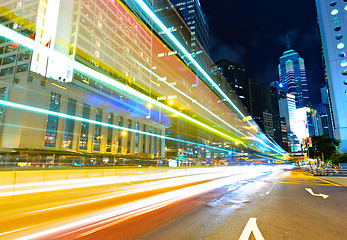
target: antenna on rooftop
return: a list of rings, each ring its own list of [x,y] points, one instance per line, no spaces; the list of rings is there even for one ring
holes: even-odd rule
[[[289,34],[286,35],[287,49],[290,50],[291,50],[291,43],[290,39]]]

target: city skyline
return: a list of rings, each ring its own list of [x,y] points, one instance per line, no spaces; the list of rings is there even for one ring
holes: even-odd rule
[[[224,0],[216,4],[212,1],[202,0],[200,2],[207,17],[208,23],[214,28],[210,28],[211,50],[211,56],[214,61],[224,58],[238,63],[244,66],[259,82],[261,86],[269,85],[271,82],[279,80],[277,65],[278,65],[278,59],[287,49],[288,41],[286,36],[290,36],[291,48],[300,54],[305,61],[308,85],[310,89],[309,97],[313,105],[320,103],[319,91],[324,85],[325,79],[324,74],[320,41],[317,22],[317,15],[315,9],[315,5],[313,1],[304,1],[296,0],[279,4],[274,0],[263,2],[249,0],[247,1],[232,1]],[[224,18],[227,14],[228,18]]]

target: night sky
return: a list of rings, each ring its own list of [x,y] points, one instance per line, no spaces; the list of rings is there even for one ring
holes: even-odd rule
[[[314,0],[241,0],[237,1],[231,0],[200,0],[204,12],[207,18],[210,30],[210,54],[213,60],[216,61],[222,58],[228,59],[241,64],[247,69],[249,74],[254,77],[259,81],[260,86],[266,86],[272,81],[278,80],[278,70],[279,58],[287,48],[287,35],[289,35],[291,42],[291,48],[295,50],[305,61],[310,100],[314,104],[320,103],[320,93],[319,89],[324,85],[324,76],[319,35]]]

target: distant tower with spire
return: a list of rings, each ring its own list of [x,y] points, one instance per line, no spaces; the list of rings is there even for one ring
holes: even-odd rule
[[[291,44],[288,33],[287,35],[287,48],[289,49],[282,54],[284,55],[279,58],[280,64],[278,65],[279,75],[279,79],[280,83],[282,83],[284,87],[285,93],[289,93],[295,95],[296,108],[304,107],[309,105],[308,88],[307,86],[306,73],[304,61],[299,55],[298,53],[291,49]]]

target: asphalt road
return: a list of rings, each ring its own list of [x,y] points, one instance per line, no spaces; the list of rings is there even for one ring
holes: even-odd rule
[[[146,191],[79,205],[55,209],[53,206],[61,206],[71,204],[71,200],[63,199],[57,199],[55,205],[48,201],[40,204],[40,209],[47,209],[42,212],[33,204],[20,209],[7,210],[8,213],[12,212],[12,217],[4,216],[0,219],[0,225],[4,234],[0,235],[5,239],[13,239],[24,236],[22,239],[28,239],[38,232],[53,228],[56,230],[37,237],[41,239],[153,239],[236,239],[284,239],[307,240],[312,239],[347,240],[347,188],[324,180],[313,177],[297,169],[280,171],[267,171],[247,177],[247,174],[237,174],[232,176],[211,181],[199,181],[178,186],[158,188]],[[57,227],[92,218],[96,214],[106,214],[104,217],[66,228],[57,231]],[[113,213],[110,207],[116,205],[123,210],[135,204],[135,200],[139,207],[131,208],[127,211]],[[102,197],[98,196],[74,198],[74,203]],[[210,190],[195,194],[193,192],[200,186]],[[169,198],[157,200],[159,196],[165,196],[171,194]],[[103,197],[110,196],[104,193]],[[215,188],[209,186],[210,182]],[[24,229],[24,235],[20,229]]]

